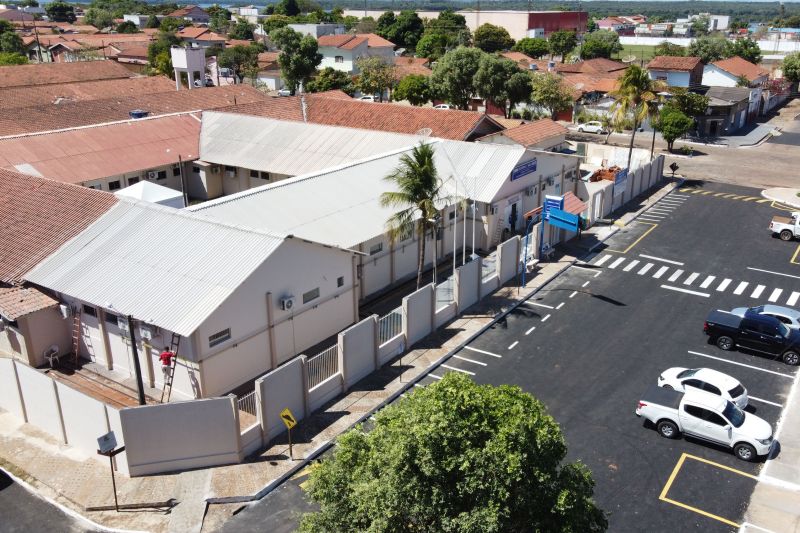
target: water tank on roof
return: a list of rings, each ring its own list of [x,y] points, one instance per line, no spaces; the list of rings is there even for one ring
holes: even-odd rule
[[[144,110],[138,109],[134,110],[129,111],[129,115],[131,119],[139,119],[147,117],[149,114],[149,112]]]
[[[529,70],[533,71],[537,71],[538,69],[538,65],[534,63],[530,63],[532,64],[529,64]]]

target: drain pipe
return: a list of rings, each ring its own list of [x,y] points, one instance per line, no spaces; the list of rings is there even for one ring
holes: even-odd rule
[[[305,95],[303,92],[301,95],[301,105],[303,120],[304,124],[308,122],[307,117],[307,104],[306,100]]]

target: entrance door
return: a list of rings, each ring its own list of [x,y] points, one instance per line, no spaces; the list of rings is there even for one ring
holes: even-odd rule
[[[714,137],[718,136],[718,122],[716,121],[710,121],[709,124],[709,136]]]

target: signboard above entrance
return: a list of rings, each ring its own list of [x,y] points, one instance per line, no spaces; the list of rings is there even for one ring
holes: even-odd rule
[[[512,170],[510,180],[514,181],[525,176],[534,172],[537,170],[537,159],[533,158],[518,165]]]

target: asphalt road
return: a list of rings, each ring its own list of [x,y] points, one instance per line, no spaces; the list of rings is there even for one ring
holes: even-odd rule
[[[661,371],[672,366],[713,368],[735,376],[747,387],[752,402],[748,410],[775,425],[797,368],[753,354],[722,351],[708,343],[701,326],[708,311],[761,303],[796,304],[800,294],[800,265],[791,263],[800,249],[800,243],[786,243],[770,237],[765,228],[772,215],[782,213],[768,202],[759,203],[758,190],[706,183],[690,183],[649,210],[644,216],[618,233],[582,267],[573,267],[423,380],[422,385],[433,383],[447,372],[467,372],[479,383],[517,385],[541,399],[562,427],[569,446],[568,460],[582,460],[594,473],[596,502],[609,514],[610,531],[736,531],[763,463],[747,463],[737,460],[729,450],[691,439],[666,440],[633,413],[642,392],[655,381]],[[289,482],[229,521],[223,531],[257,528],[278,531],[292,531],[301,512],[312,508],[299,488],[303,476]]]

